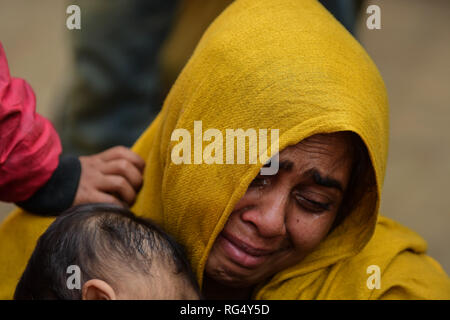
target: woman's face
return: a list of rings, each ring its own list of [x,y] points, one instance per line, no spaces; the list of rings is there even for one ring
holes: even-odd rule
[[[280,168],[277,174],[272,176],[257,176],[250,185],[246,193],[236,205],[223,230],[217,238],[208,258],[205,270],[208,277],[227,286],[236,287],[247,287],[257,284],[278,272],[299,262],[324,239],[331,227],[336,216],[350,177],[353,156],[350,151],[348,135],[343,133],[313,135],[294,146],[286,148],[279,154]]]

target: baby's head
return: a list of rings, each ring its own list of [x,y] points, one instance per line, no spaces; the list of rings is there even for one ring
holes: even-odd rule
[[[87,299],[199,299],[199,291],[183,249],[167,234],[151,222],[135,216],[126,209],[104,204],[91,204],[74,207],[70,209],[56,219],[41,237],[16,288],[14,299],[67,299],[72,300]],[[77,276],[79,276],[79,285],[77,290]]]

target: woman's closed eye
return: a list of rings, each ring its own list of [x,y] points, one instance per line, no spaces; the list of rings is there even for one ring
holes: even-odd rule
[[[305,210],[312,213],[321,213],[329,210],[332,203],[330,201],[326,202],[314,200],[309,197],[307,197],[295,191],[294,196],[296,201],[299,206]]]

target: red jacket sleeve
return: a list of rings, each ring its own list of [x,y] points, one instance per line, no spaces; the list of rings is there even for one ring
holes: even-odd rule
[[[59,137],[50,122],[35,112],[36,101],[34,93],[30,85],[22,79],[11,78],[4,50],[0,42],[0,201],[17,202],[26,200],[48,181],[57,167],[59,156],[62,150]]]

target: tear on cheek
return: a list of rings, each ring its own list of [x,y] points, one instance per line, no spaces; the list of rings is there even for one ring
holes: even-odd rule
[[[312,217],[313,222],[314,221],[318,219],[318,218],[322,216],[319,214],[313,214]]]

